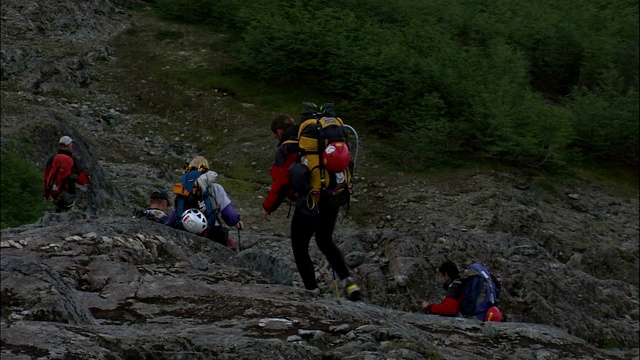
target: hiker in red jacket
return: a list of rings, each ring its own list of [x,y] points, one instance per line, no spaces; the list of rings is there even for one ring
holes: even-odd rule
[[[298,155],[299,148],[297,140],[299,126],[295,124],[294,119],[284,113],[275,117],[271,123],[271,130],[278,142],[278,146],[274,162],[271,168],[270,172],[272,180],[272,184],[269,192],[263,203],[263,208],[262,215],[265,220],[269,220],[269,215],[275,211],[281,205],[284,200],[288,198],[295,202],[295,192],[291,184],[291,177],[288,169],[290,165],[294,163]]]
[[[452,261],[447,261],[440,265],[438,270],[442,276],[444,282],[443,289],[447,291],[442,303],[436,304],[430,304],[425,301],[421,301],[421,307],[424,312],[428,314],[435,314],[447,316],[457,316],[463,292],[463,286],[457,266]]]
[[[297,268],[306,289],[318,296],[321,292],[316,281],[314,265],[309,254],[309,244],[315,233],[315,240],[320,250],[325,256],[340,280],[341,285],[347,298],[356,301],[361,298],[361,290],[351,276],[343,255],[333,241],[332,236],[338,213],[338,206],[329,206],[324,208],[315,216],[302,215],[296,207],[291,223],[291,236],[292,248]],[[298,133],[299,127],[289,115],[283,114],[277,116],[272,120],[270,128],[279,144],[276,153],[275,160],[271,168],[272,185],[269,193],[263,204],[263,218],[269,221],[269,217],[288,196],[291,200],[295,200],[295,191],[291,182],[290,165],[297,161],[299,153]]]
[[[72,156],[73,140],[70,136],[62,136],[59,141],[59,148],[57,154],[51,157],[47,162],[44,174],[43,189],[44,201],[50,201],[51,199],[56,207],[56,212],[68,211],[74,204],[76,197],[76,188],[75,184],[85,185],[89,183],[89,178],[87,174],[81,167],[76,159]]]

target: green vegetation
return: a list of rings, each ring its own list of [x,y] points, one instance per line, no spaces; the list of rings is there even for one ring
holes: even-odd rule
[[[156,32],[155,38],[160,41],[165,40],[178,40],[184,37],[184,35],[182,32],[172,31],[161,31],[157,33]]]
[[[639,161],[639,56],[638,5],[630,0],[583,0],[568,2],[541,0],[525,3],[500,0],[489,2],[466,1],[368,0],[313,1],[248,0],[241,2],[226,0],[155,0],[154,7],[162,17],[210,27],[227,35],[220,45],[230,58],[201,70],[215,72],[199,78],[210,86],[229,88],[237,95],[274,108],[291,109],[311,93],[317,102],[328,99],[339,104],[340,114],[360,129],[387,140],[389,150],[402,141],[402,156],[382,150],[414,168],[428,168],[439,165],[458,165],[467,161],[494,161],[561,172],[570,165],[585,160],[611,163],[637,168]]]
[[[15,143],[6,144],[8,145],[3,144],[0,163],[1,165],[0,174],[1,182],[0,186],[2,195],[0,198],[0,228],[15,227],[27,223],[32,223],[40,218],[45,210],[52,210],[51,206],[43,202],[42,195],[42,173],[28,159],[29,150],[22,145]]]

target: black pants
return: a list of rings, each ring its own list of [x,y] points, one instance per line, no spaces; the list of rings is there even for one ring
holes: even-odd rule
[[[73,192],[68,191],[64,191],[54,198],[53,202],[56,208],[56,213],[69,211],[75,202],[76,198],[75,187],[70,188]]]
[[[229,231],[226,227],[220,226],[213,226],[212,228],[208,230],[208,232],[207,237],[212,240],[217,242],[225,246],[228,246],[228,239]]]
[[[319,206],[319,214],[312,216],[307,215],[299,211],[295,211],[292,219],[291,230],[292,248],[297,268],[304,283],[306,289],[312,290],[318,287],[315,277],[315,271],[314,266],[309,254],[309,244],[312,236],[315,232],[315,240],[319,249],[325,256],[333,269],[340,278],[344,279],[350,275],[343,256],[339,249],[334,243],[332,237],[340,207]]]

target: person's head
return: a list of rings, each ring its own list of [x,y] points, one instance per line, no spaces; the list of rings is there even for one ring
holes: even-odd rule
[[[165,211],[169,204],[169,198],[168,193],[164,190],[160,189],[152,192],[152,193],[148,201],[148,205],[152,208],[156,208]]]
[[[460,277],[459,270],[455,264],[451,261],[447,261],[443,263],[439,267],[438,271],[444,276],[445,280],[446,281],[450,279],[456,279]]]
[[[70,137],[65,135],[60,138],[58,144],[60,149],[69,150],[71,150],[73,145],[74,140]]]
[[[188,166],[188,170],[197,170],[203,173],[207,172],[209,169],[209,164],[206,158],[202,156],[196,156],[191,161]]]
[[[284,132],[293,126],[295,126],[295,120],[290,116],[286,114],[278,114],[271,122],[270,129],[278,141],[280,141]]]

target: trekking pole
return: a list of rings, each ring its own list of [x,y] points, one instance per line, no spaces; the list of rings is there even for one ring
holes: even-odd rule
[[[334,286],[337,298],[340,298],[338,288],[337,279],[335,270],[332,269],[332,273],[333,277]]]
[[[241,249],[241,228],[237,228],[238,234],[238,253],[240,253]],[[238,215],[238,220],[240,224],[240,215]]]

